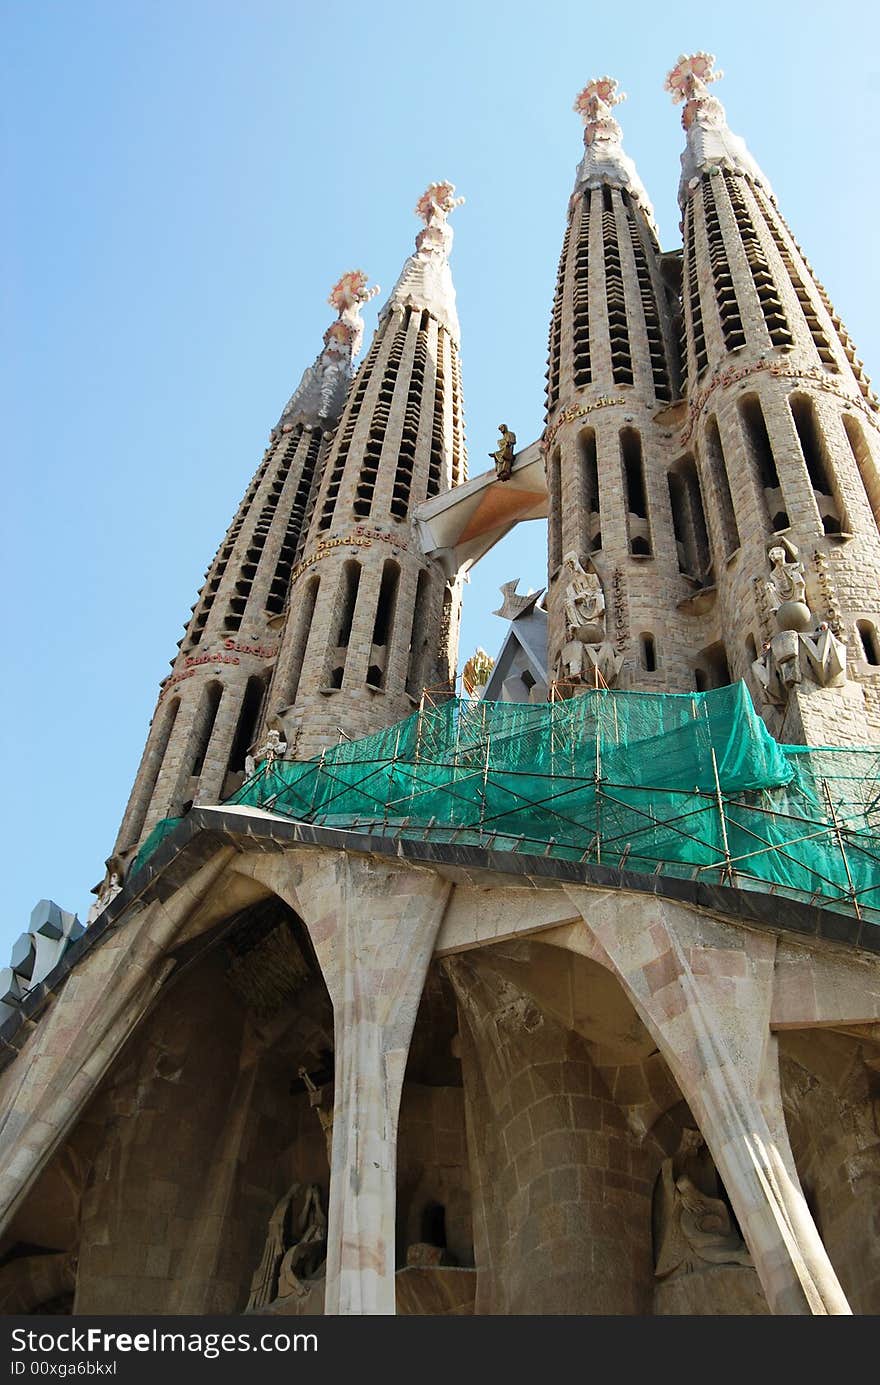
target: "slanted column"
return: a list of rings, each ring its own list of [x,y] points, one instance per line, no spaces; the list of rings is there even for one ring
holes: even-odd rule
[[[658,900],[625,902],[576,885],[565,888],[585,923],[584,952],[607,965],[620,980],[640,1016],[655,1039],[697,1121],[725,1185],[772,1312],[779,1314],[850,1314],[850,1309],[804,1199],[788,1140],[779,1088],[777,1042],[769,1027],[777,936],[749,931]]]
[[[308,929],[333,1004],[335,1044],[334,1113],[329,1201],[325,1311],[327,1315],[395,1314],[395,1244],[397,1124],[403,1080],[413,1028],[437,934],[451,886],[435,873],[386,864],[370,857],[323,852],[292,852],[263,862],[255,872],[297,910]]]

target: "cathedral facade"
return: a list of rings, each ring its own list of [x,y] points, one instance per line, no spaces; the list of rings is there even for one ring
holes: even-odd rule
[[[544,434],[523,447],[503,424],[493,469],[468,478],[450,216],[461,201],[450,182],[432,183],[415,206],[422,225],[360,365],[363,305],[379,292],[359,270],[344,273],[329,295],[336,317],[281,417],[204,582],[159,698],[133,788],[87,927],[45,900],[17,945],[0,994],[0,1308],[9,1312],[309,1314],[868,1314],[880,1311],[880,851],[880,408],[841,320],[784,219],[769,183],[712,92],[714,59],[681,56],[665,85],[682,112],[681,249],[662,251],[648,195],[622,142],[616,81],[596,78],[576,98],[585,131],[551,305]],[[520,521],[547,516],[547,588],[524,598],[508,583],[501,612],[512,624],[498,663],[476,655],[455,698],[462,588],[469,568]]]

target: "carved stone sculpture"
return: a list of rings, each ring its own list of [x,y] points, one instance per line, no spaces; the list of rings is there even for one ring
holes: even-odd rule
[[[570,683],[584,682],[594,686],[611,686],[619,674],[623,661],[622,656],[606,637],[606,602],[601,582],[592,567],[585,569],[577,553],[573,551],[564,556],[561,577],[566,581],[562,601],[562,609],[565,626],[565,638],[557,661],[556,677]]]
[[[799,558],[797,547],[784,538],[769,549],[768,554],[771,570],[770,577],[764,587],[770,610],[776,613],[782,628],[805,628],[801,612],[785,612],[782,608],[792,604],[805,608],[807,621],[811,618],[806,596],[805,569]]]
[[[785,707],[793,689],[804,682],[822,688],[839,686],[846,681],[846,646],[834,633],[827,622],[818,623],[806,600],[806,575],[796,547],[785,538],[768,549],[771,576],[760,584],[767,607],[774,615],[777,628],[752,666],[766,702],[781,709]]]
[[[251,778],[256,771],[258,764],[265,762],[266,768],[271,769],[275,760],[283,757],[288,748],[288,743],[283,739],[279,730],[268,730],[265,743],[255,751],[253,755],[248,754],[245,759],[245,770],[246,778]]]
[[[514,458],[516,440],[516,434],[507,428],[507,424],[501,423],[499,427],[499,440],[495,451],[489,454],[494,460],[497,478],[502,481],[507,481],[511,476]]]
[[[724,1201],[718,1195],[717,1173],[698,1131],[684,1130],[678,1152],[662,1164],[655,1208],[655,1276],[660,1279],[694,1272],[704,1264],[752,1266],[751,1257]]]
[[[593,570],[585,571],[576,552],[569,552],[563,559],[564,575],[568,578],[563,599],[563,607],[567,639],[578,639],[586,643],[600,643],[605,634],[605,598],[599,578]]]
[[[296,1181],[273,1210],[261,1261],[253,1276],[246,1312],[282,1306],[285,1299],[304,1298],[319,1275],[325,1256],[327,1221],[322,1205],[320,1188],[313,1183],[304,1188]],[[293,1222],[293,1206],[301,1193],[305,1193],[299,1217]]]

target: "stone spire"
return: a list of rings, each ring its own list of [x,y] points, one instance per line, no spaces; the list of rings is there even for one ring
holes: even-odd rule
[[[337,309],[337,318],[323,335],[324,348],[311,366],[306,369],[298,386],[286,405],[273,434],[290,432],[298,423],[307,428],[332,428],[338,422],[352,376],[352,363],[361,348],[364,326],[360,313],[360,308],[380,292],[379,286],[367,289],[367,275],[358,269],[344,273],[332,289],[327,301]]]
[[[428,311],[446,330],[456,344],[460,342],[460,331],[456,308],[456,297],[449,264],[453,235],[447,219],[452,210],[464,203],[464,197],[454,197],[455,186],[447,181],[431,183],[416,203],[415,212],[426,224],[416,237],[416,251],[405,263],[396,285],[380,314],[381,323],[393,309],[411,307]]]
[[[681,56],[667,76],[663,89],[670,93],[675,104],[683,103],[682,124],[687,136],[687,146],[681,157],[682,174],[679,189],[679,202],[683,209],[689,193],[697,184],[701,174],[723,168],[744,175],[772,196],[769,182],[747,148],[744,140],[730,131],[723,105],[708,89],[708,85],[723,77],[723,72],[714,69],[715,56],[704,52]]]
[[[585,190],[597,188],[604,184],[626,190],[640,206],[656,232],[652,206],[632,160],[623,149],[621,127],[612,114],[612,108],[626,100],[626,94],[617,90],[618,84],[615,78],[604,76],[592,79],[577,96],[573,109],[583,117],[585,151],[577,171],[573,198],[581,195]]]
[[[289,611],[266,705],[264,725],[284,732],[289,757],[308,758],[344,736],[360,737],[408,716],[425,690],[453,687],[462,586],[421,550],[413,512],[420,503],[461,483],[467,477],[455,293],[448,259],[453,236],[447,217],[460,202],[450,182],[432,183],[415,206],[425,225],[379,318],[374,338],[352,384],[327,456],[301,553],[292,572]]]
[[[141,843],[160,820],[180,816],[192,805],[218,803],[240,784],[258,724],[285,617],[292,572],[308,526],[329,443],[341,415],[351,378],[351,363],[364,334],[360,308],[380,290],[367,288],[367,276],[357,269],[343,274],[328,297],[338,316],[324,335],[324,349],[305,373],[270,436],[269,444],[206,575],[169,675],[161,685],[157,707],[107,875],[121,874]]]

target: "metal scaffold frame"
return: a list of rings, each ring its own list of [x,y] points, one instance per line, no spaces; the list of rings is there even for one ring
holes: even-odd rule
[[[778,746],[756,715],[742,684],[694,695],[623,693],[599,688],[539,705],[499,703],[454,698],[448,689],[426,692],[412,717],[376,735],[330,747],[316,761],[269,761],[229,800],[284,816],[362,833],[482,846],[491,850],[554,856],[638,873],[667,874],[789,895],[880,922],[880,751],[873,747],[841,750]]]

